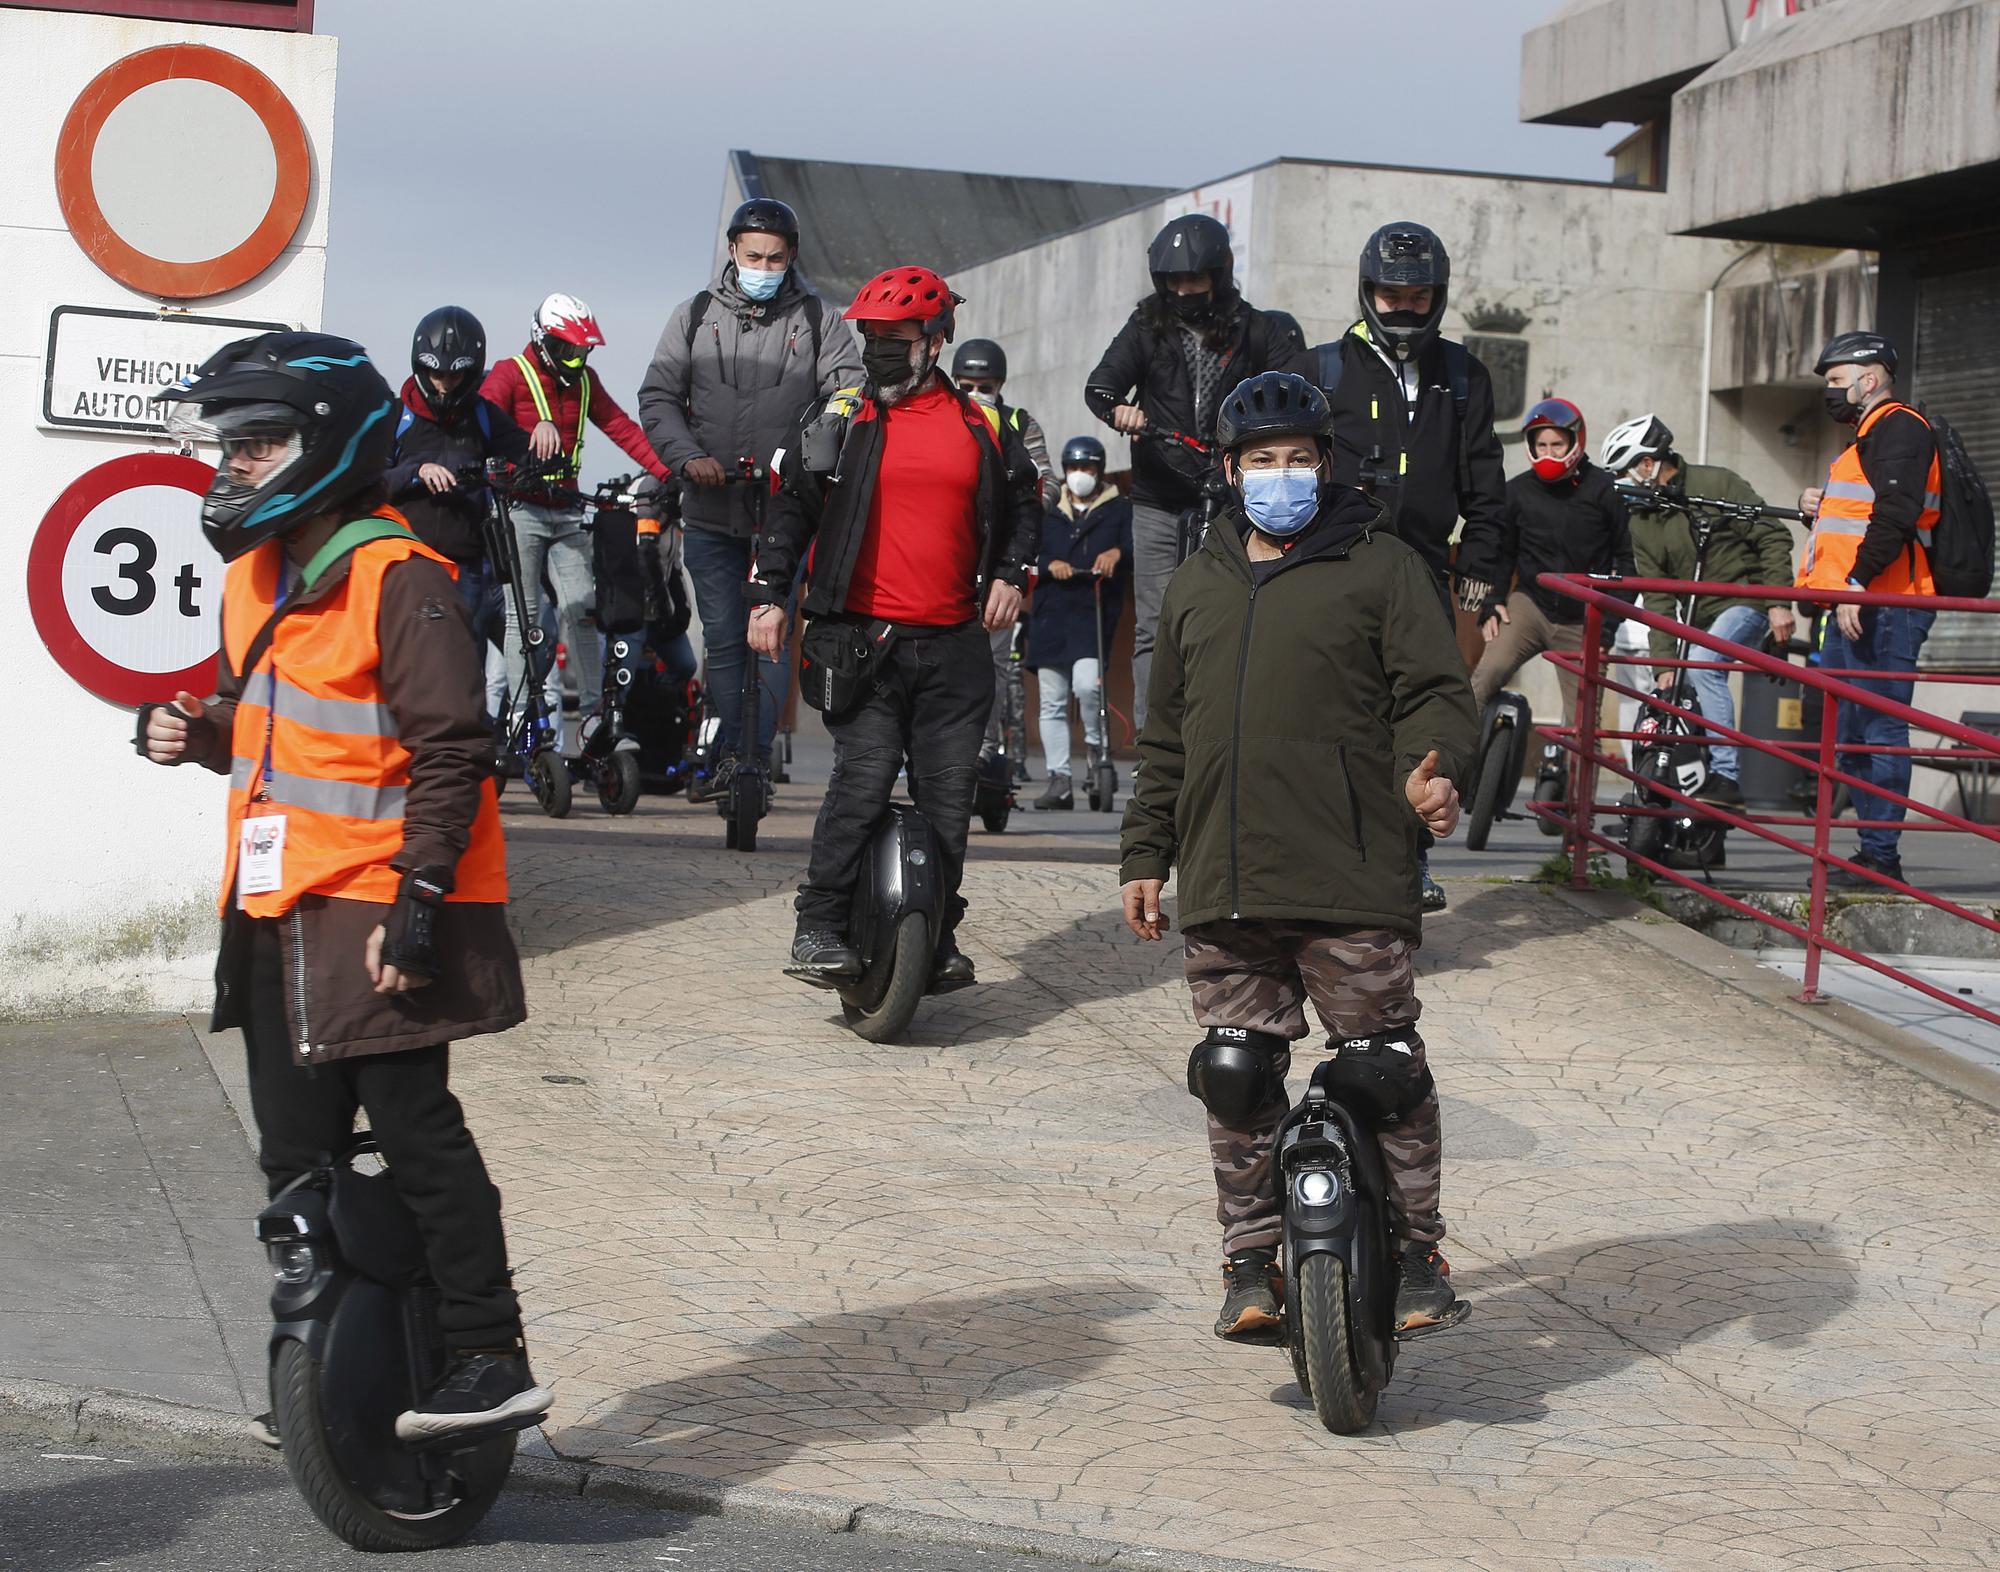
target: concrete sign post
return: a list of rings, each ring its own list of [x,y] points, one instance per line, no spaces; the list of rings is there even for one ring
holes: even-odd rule
[[[51,310],[40,424],[48,427],[163,434],[167,412],[154,396],[229,343],[253,334],[282,329],[285,324],[266,321],[63,305]]]

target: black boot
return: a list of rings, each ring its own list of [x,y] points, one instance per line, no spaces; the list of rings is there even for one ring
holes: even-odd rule
[[[958,947],[953,933],[946,933],[940,937],[934,954],[930,986],[934,993],[971,985],[976,982],[974,963]]]
[[[1052,773],[1043,794],[1033,802],[1032,807],[1037,810],[1074,810],[1074,799],[1071,778],[1067,773]]]
[[[442,1380],[424,1400],[398,1416],[394,1430],[399,1439],[407,1441],[435,1440],[474,1431],[527,1428],[546,1414],[552,1404],[552,1394],[536,1384],[523,1353],[517,1350],[468,1352],[455,1357]]]
[[[809,923],[802,919],[797,926],[790,954],[793,966],[830,977],[848,978],[861,976],[862,965],[858,951],[849,945],[844,935],[834,930]]]
[[[1217,1337],[1228,1339],[1269,1335],[1281,1320],[1282,1278],[1274,1246],[1237,1251],[1226,1259],[1222,1269],[1225,1287],[1224,1301],[1214,1329]]]

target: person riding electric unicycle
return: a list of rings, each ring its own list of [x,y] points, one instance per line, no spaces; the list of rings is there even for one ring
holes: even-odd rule
[[[1414,957],[1422,936],[1419,830],[1449,836],[1460,813],[1454,783],[1470,759],[1476,720],[1462,660],[1425,557],[1385,527],[1385,507],[1356,488],[1332,485],[1328,400],[1299,375],[1273,371],[1245,381],[1222,397],[1217,432],[1230,499],[1200,549],[1173,578],[1163,605],[1136,783],[1123,820],[1120,875],[1125,919],[1143,940],[1164,937],[1163,884],[1175,874],[1195,1021],[1206,1033],[1189,1058],[1188,1087],[1206,1105],[1225,1260],[1218,1337],[1270,1339],[1285,1313],[1279,1248],[1286,1226],[1275,1148],[1291,1105],[1285,1084],[1292,1042],[1307,1036],[1310,1003],[1336,1055],[1313,1081],[1372,1109],[1386,1181],[1385,1338],[1439,1330],[1463,1318],[1443,1255],[1439,1108],[1421,1036]]]
[[[868,846],[907,758],[912,796],[936,836],[941,903],[932,970],[933,986],[970,983],[975,971],[953,936],[966,907],[958,895],[980,750],[995,688],[988,633],[1014,623],[1039,534],[1038,475],[1019,437],[956,387],[937,364],[954,326],[958,296],[929,268],[901,265],[866,283],[844,315],[861,333],[866,381],[811,406],[776,461],[777,478],[749,585],[751,646],[765,655],[782,648],[787,622],[785,603],[811,552],[803,614],[801,695],[822,710],[834,741],[835,759],[798,900],[791,966],[829,980],[858,976],[862,958],[848,936],[850,909]]]
[[[230,777],[214,1029],[242,1028],[261,1166],[273,1196],[349,1150],[360,1110],[422,1239],[449,1364],[435,1387],[397,1414],[383,1444],[423,1444],[535,1423],[552,1401],[529,1372],[496,1191],[448,1083],[449,1043],[515,1026],[526,1017],[519,961],[506,924],[507,878],[478,655],[448,562],[385,504],[381,478],[394,441],[398,403],[359,345],[330,335],[281,331],[233,342],[168,391],[173,436],[221,445],[221,464],[202,506],[202,530],[228,565],[217,693],[141,707],[138,750],[157,765],[196,763]]]

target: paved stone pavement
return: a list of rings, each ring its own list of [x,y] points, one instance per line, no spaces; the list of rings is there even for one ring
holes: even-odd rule
[[[1990,1359],[2000,1272],[1981,1263],[2000,1191],[1994,1116],[1714,985],[1694,970],[1529,888],[1461,884],[1423,952],[1426,1035],[1446,1103],[1448,1250],[1476,1314],[1465,1330],[1409,1348],[1371,1433],[1343,1440],[1318,1429],[1281,1353],[1212,1339],[1218,1241],[1198,1108],[1181,1083],[1192,1031],[1175,945],[1141,947],[1114,918],[1112,869],[1065,853],[1053,832],[976,838],[965,943],[984,985],[926,1005],[905,1044],[870,1047],[843,1030],[828,998],[779,975],[810,820],[781,811],[755,856],[726,853],[711,814],[650,799],[634,819],[543,822],[511,793],[508,824],[535,1020],[461,1053],[458,1081],[503,1189],[538,1368],[558,1393],[549,1437],[567,1455],[891,1503],[951,1515],[1303,1567],[1701,1569],[1983,1567],[2000,1560],[2000,1391]]]

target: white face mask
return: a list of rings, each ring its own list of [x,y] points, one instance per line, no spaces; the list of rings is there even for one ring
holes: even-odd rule
[[[1067,476],[1067,486],[1078,499],[1087,499],[1096,491],[1099,482],[1098,475],[1088,470],[1070,471]]]

